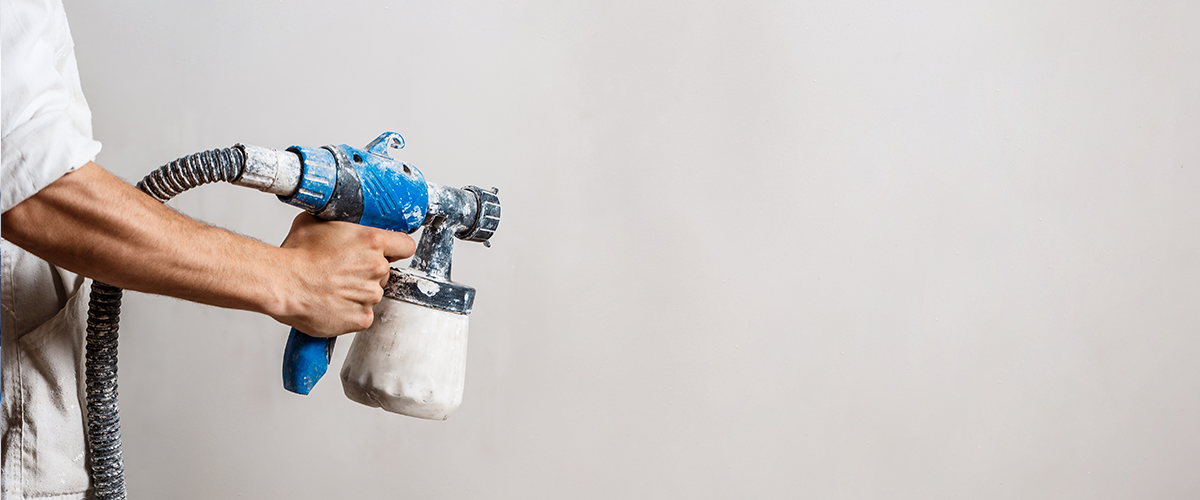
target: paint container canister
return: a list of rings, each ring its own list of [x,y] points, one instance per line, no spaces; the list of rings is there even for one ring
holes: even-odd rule
[[[371,407],[378,407],[390,412],[426,419],[445,420],[462,402],[465,380],[468,324],[468,316],[399,300],[385,296],[375,307],[375,319],[370,328],[356,334],[340,374],[345,394],[349,399]]]

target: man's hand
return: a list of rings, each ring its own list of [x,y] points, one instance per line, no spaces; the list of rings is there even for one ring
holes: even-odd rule
[[[297,217],[283,247],[274,247],[188,218],[158,202],[91,162],[3,213],[2,237],[57,266],[125,289],[160,294],[216,306],[260,312],[314,336],[331,336],[365,329],[372,321],[372,306],[380,300],[389,262],[411,256],[416,246],[407,235],[348,223],[322,222],[306,214]]]
[[[289,234],[281,246],[294,264],[287,267],[294,285],[285,287],[281,310],[267,312],[276,319],[312,336],[323,337],[364,330],[373,322],[373,306],[380,301],[390,270],[390,263],[414,255],[415,242],[406,234],[343,222],[327,222],[302,212],[294,220]]]

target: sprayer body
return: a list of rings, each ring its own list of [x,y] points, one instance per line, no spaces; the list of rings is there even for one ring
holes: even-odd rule
[[[312,148],[293,146],[283,153],[245,145],[247,160],[245,171],[234,183],[277,194],[280,200],[302,208],[323,219],[350,222],[407,233],[426,227],[409,269],[393,269],[373,326],[357,335],[341,374],[344,390],[350,399],[386,410],[422,418],[445,419],[461,402],[465,370],[467,320],[475,295],[475,289],[450,280],[453,239],[487,243],[499,223],[500,209],[496,191],[469,186],[460,190],[426,182],[420,170],[391,158],[387,149],[403,147],[403,137],[387,131],[363,149],[343,145]],[[314,338],[292,328],[285,350],[283,372],[285,389],[307,395],[327,370],[335,339]]]

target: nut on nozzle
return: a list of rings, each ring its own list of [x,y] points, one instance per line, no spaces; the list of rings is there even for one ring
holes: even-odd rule
[[[490,246],[489,240],[497,229],[500,219],[501,212],[497,189],[487,190],[474,186],[465,186],[463,190],[473,193],[477,201],[475,222],[469,227],[459,232],[456,236],[465,241],[483,242],[485,246]]]

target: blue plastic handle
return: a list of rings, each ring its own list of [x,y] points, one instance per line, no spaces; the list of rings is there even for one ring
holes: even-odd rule
[[[283,381],[286,390],[306,396],[326,372],[332,357],[333,349],[336,338],[320,338],[310,336],[292,327],[285,348],[283,364]]]

